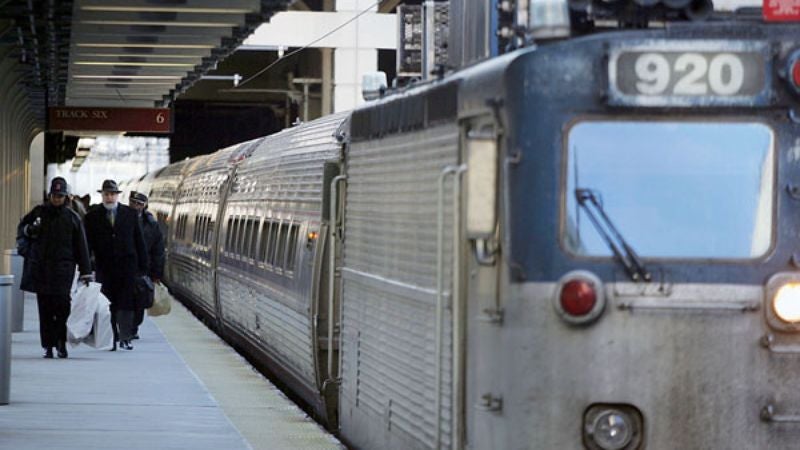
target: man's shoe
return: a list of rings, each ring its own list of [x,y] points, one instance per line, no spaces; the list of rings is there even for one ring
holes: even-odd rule
[[[117,349],[117,345],[116,340],[113,344],[112,348],[108,351],[116,351]]]
[[[53,349],[51,348],[47,348],[44,353],[43,358],[48,359],[53,359]]]
[[[140,339],[139,335],[138,334],[134,334],[132,337],[132,340],[136,340]]]
[[[65,343],[62,341],[58,343],[57,348],[57,353],[58,357],[63,359],[68,357],[68,354],[67,349]]]
[[[121,341],[120,344],[121,348],[125,349],[126,350],[133,350],[133,348],[134,348],[130,342],[131,341]]]

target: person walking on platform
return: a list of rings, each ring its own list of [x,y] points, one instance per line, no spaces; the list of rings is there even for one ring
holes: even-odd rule
[[[106,179],[101,186],[103,204],[92,206],[85,218],[89,247],[94,256],[97,279],[102,285],[102,292],[111,302],[111,323],[114,334],[115,342],[112,351],[116,350],[118,340],[122,349],[133,350],[132,344],[135,310],[135,289],[137,276],[141,273],[148,273],[148,258],[141,226],[135,211],[127,206],[119,204],[119,190],[116,181]]]
[[[56,347],[59,358],[68,358],[66,346],[66,322],[70,313],[71,301],[70,293],[74,278],[76,265],[79,267],[81,281],[87,283],[92,280],[91,264],[85,231],[79,215],[66,205],[68,186],[63,178],[57,177],[52,180],[47,201],[37,206],[20,221],[17,231],[20,253],[25,259],[25,267],[21,284],[21,289],[37,293],[41,345],[45,351],[44,358],[53,358],[53,348]]]
[[[156,220],[153,216],[147,209],[148,197],[143,193],[132,191],[129,198],[129,206],[137,211],[140,224],[142,228],[146,247],[149,257],[149,267],[150,271],[148,275],[154,284],[159,283],[163,275],[164,265],[164,245],[162,233]],[[146,292],[140,292],[137,297],[133,335],[133,339],[138,339],[138,328],[142,324],[144,316],[144,310],[152,304],[152,300],[153,290]]]

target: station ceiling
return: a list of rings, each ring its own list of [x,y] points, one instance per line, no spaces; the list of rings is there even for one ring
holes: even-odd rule
[[[286,9],[291,0],[55,0],[0,0],[0,59],[12,59],[18,63],[14,69],[22,74],[22,79],[37,115],[43,118],[47,106],[151,107],[168,105],[235,50],[254,29],[277,12]]]

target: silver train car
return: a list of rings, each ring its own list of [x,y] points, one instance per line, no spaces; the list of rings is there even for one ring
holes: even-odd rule
[[[590,35],[514,52],[366,105],[350,113],[326,117],[269,136],[167,167],[149,182],[151,207],[169,234],[167,285],[226,338],[261,362],[355,449],[790,449],[800,442],[800,393],[794,383],[800,365],[800,285],[797,230],[800,151],[800,51],[796,26],[745,19]],[[706,69],[686,80],[689,66]]]

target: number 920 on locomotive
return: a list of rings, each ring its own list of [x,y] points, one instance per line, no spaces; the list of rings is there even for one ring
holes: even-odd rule
[[[608,68],[609,84],[609,103],[613,105],[643,106],[762,106],[769,104],[771,83],[769,75],[772,71],[767,42],[712,41],[706,40],[659,41],[659,40],[620,43],[611,49]]]

